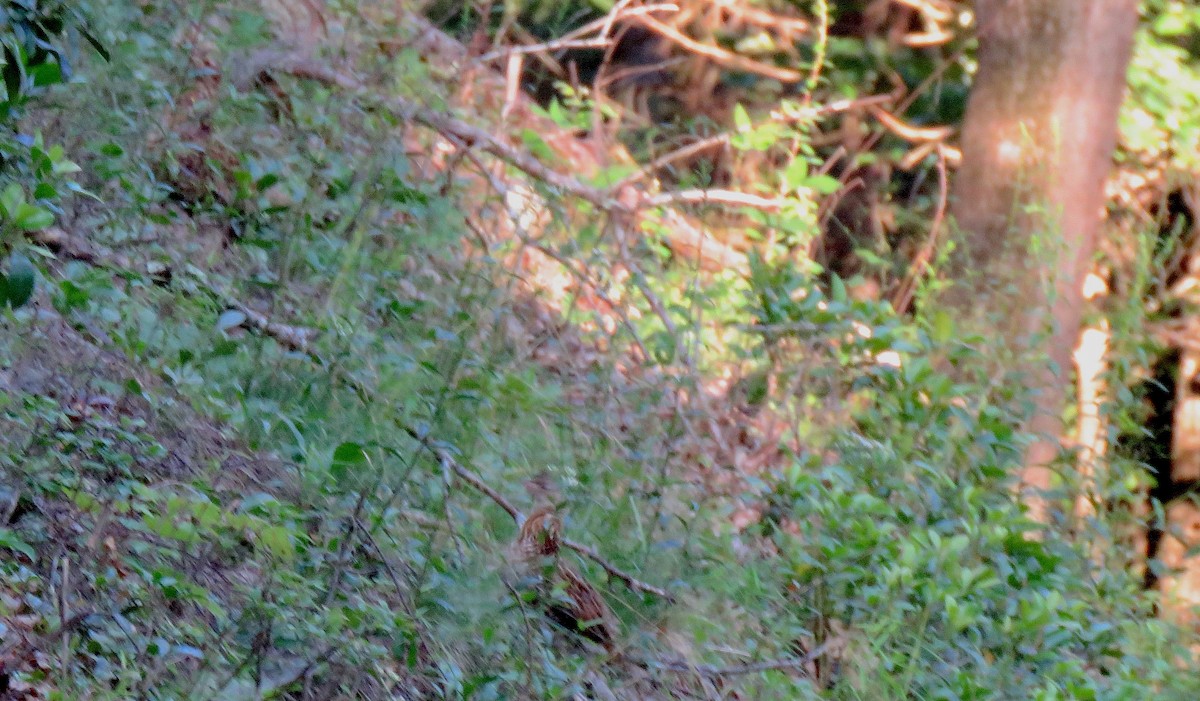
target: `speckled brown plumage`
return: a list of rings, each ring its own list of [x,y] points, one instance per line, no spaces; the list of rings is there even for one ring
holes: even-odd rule
[[[615,620],[601,594],[596,588],[560,559],[561,535],[561,522],[552,508],[544,507],[534,511],[523,524],[517,537],[510,549],[511,563],[525,578],[535,578],[535,602],[542,607],[548,618],[569,631],[611,649],[617,631]]]

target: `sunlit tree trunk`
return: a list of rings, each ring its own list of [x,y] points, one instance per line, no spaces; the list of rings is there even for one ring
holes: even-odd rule
[[[1048,339],[1051,367],[1032,370],[1028,378],[1038,393],[1038,410],[1029,428],[1040,437],[1027,454],[1022,480],[1031,495],[1051,486],[1050,462],[1058,455],[1062,405],[1068,396],[1072,358],[1082,318],[1082,281],[1096,248],[1103,211],[1103,186],[1116,142],[1117,120],[1137,17],[1137,0],[977,0],[978,70],[969,101],[962,136],[963,164],[956,184],[953,214],[964,236],[956,270],[961,280],[958,308],[987,311],[999,340],[1014,341],[1014,350],[1028,350],[1034,338]],[[1032,495],[1029,502],[1036,516],[1045,519],[1044,500]],[[1037,335],[1045,328],[1052,329],[1047,337]]]

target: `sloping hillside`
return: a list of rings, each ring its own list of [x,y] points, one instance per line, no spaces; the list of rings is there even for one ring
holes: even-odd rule
[[[823,287],[808,266],[749,256],[660,182],[613,189],[632,170],[621,147],[582,137],[573,122],[504,91],[505,79],[432,24],[391,3],[93,3],[94,30],[111,56],[81,55],[77,80],[41,95],[18,128],[59,146],[80,169],[60,168],[56,220],[13,244],[37,264],[34,297],[0,321],[0,698],[118,699],[715,698],[957,699],[1190,698],[1200,687],[1187,631],[1156,619],[1126,544],[1136,516],[1114,509],[1084,530],[1058,523],[1040,537],[1009,489],[1026,438],[1016,430],[1023,401],[996,371],[990,339],[959,337],[944,315],[898,316],[887,302],[852,296],[839,280]],[[594,588],[613,615],[613,635],[598,644],[542,614],[579,607],[579,588]],[[551,504],[562,529],[532,536],[551,559],[514,576],[514,541],[526,516]],[[820,180],[781,206],[796,227],[815,226]],[[5,176],[33,193],[38,179],[16,170]],[[1133,490],[1114,478],[1114,503]]]

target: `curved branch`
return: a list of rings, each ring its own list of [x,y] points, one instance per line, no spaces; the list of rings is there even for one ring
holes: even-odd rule
[[[778,80],[784,83],[799,83],[806,77],[800,72],[757,61],[719,47],[695,40],[676,29],[648,15],[640,15],[632,18],[633,22],[637,23],[692,52],[704,56],[721,65],[734,70],[760,75]]]

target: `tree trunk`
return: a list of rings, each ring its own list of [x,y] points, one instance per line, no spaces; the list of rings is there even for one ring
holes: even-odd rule
[[[1021,480],[1036,518],[1047,518],[1041,494],[1052,485],[1051,461],[1058,456],[1062,404],[1070,394],[1068,372],[1082,319],[1083,303],[1081,284],[1096,249],[1104,204],[1103,189],[1116,141],[1117,121],[1137,17],[1137,0],[976,0],[979,39],[978,70],[968,105],[962,136],[963,166],[958,176],[952,212],[964,236],[954,271],[960,282],[951,300],[962,310],[981,310],[990,315],[988,326],[1016,352],[1047,349],[1051,366],[1032,371],[1027,380],[1037,392],[1037,409],[1028,426],[1038,437],[1027,456]]]

